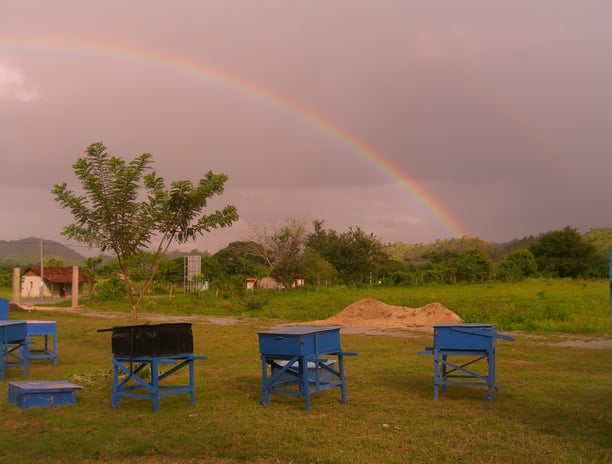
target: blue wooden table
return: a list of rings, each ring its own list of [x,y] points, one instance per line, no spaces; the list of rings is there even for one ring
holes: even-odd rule
[[[465,386],[484,386],[488,389],[484,399],[490,401],[495,399],[495,394],[500,390],[496,384],[496,340],[499,338],[514,342],[512,337],[497,333],[495,325],[491,324],[441,324],[434,326],[434,345],[417,353],[423,355],[433,355],[434,367],[434,399],[438,399],[440,389],[443,393],[448,385]]]
[[[206,360],[207,356],[198,356],[188,353],[156,357],[140,356],[136,357],[122,356],[115,356],[112,361],[113,367],[113,379],[112,404],[113,408],[118,408],[121,396],[152,400],[154,412],[159,412],[160,398],[171,395],[189,393],[191,404],[195,405],[195,372],[194,363],[198,360]],[[184,369],[188,368],[188,384],[166,384],[162,382]],[[169,370],[161,371],[162,366],[169,367]]]
[[[52,359],[55,365],[57,364],[57,325],[55,321],[27,321],[26,330],[29,346],[29,359]]]
[[[311,394],[335,387],[340,387],[342,403],[346,403],[346,383],[344,367],[344,356],[357,356],[357,352],[343,352],[340,345],[339,327],[289,327],[270,331],[259,332],[259,341],[262,370],[262,404],[266,406],[270,405],[270,393],[277,393],[304,397],[306,409],[310,411],[311,403]]]
[[[0,380],[5,380],[6,370],[13,367],[23,367],[24,376],[28,376],[28,368],[29,362],[26,321],[18,320],[12,320],[10,321],[0,321],[0,346],[2,358],[0,364]]]

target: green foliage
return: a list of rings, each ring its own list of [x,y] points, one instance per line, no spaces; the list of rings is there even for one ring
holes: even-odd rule
[[[595,247],[598,252],[605,255],[609,255],[612,251],[612,228],[603,228],[601,229],[595,229],[590,231],[584,235],[584,239]]]
[[[62,234],[73,240],[98,247],[102,252],[109,250],[115,254],[125,283],[127,297],[135,320],[137,308],[152,282],[164,256],[172,242],[185,243],[215,228],[229,226],[239,218],[235,206],[227,206],[208,215],[202,213],[210,197],[222,194],[227,176],[209,171],[195,184],[188,180],[174,181],[167,190],[164,179],[151,170],[152,155],[145,153],[128,162],[118,157],[108,155],[106,148],[102,143],[95,143],[86,148],[86,156],[78,159],[73,166],[76,175],[85,194],[80,195],[69,189],[66,183],[56,184],[52,190],[56,200],[61,206],[70,210],[76,222],[63,228]],[[133,280],[141,280],[142,284],[135,288]],[[157,240],[157,245],[149,252],[153,240]]]
[[[341,281],[347,284],[357,284],[371,281],[374,268],[386,260],[381,242],[375,235],[366,233],[359,227],[351,228],[347,231],[340,234],[333,230],[323,230],[323,221],[314,221],[314,233],[308,239],[307,246],[335,268]]]
[[[270,229],[264,225],[254,225],[252,229],[254,237],[250,244],[250,255],[257,257],[268,266],[270,275],[286,289],[291,288],[296,279],[304,277],[305,271],[304,252],[308,236],[308,232],[304,223],[294,219],[289,219],[283,224]]]
[[[308,247],[304,252],[304,277],[306,281],[317,287],[324,286],[331,286],[337,277],[337,272],[333,265],[328,262],[318,254]]]
[[[455,263],[456,267],[456,277],[458,281],[465,282],[483,282],[491,279],[492,263],[485,253],[480,250],[474,249],[476,250],[469,250],[458,257]]]
[[[561,230],[548,232],[539,236],[538,240],[530,249],[536,260],[540,272],[548,276],[569,277],[573,278],[580,277],[587,277],[590,273],[590,269],[596,257],[596,250],[593,244],[585,240],[574,228],[568,226]]]
[[[498,268],[498,274],[500,278],[509,281],[516,281],[535,276],[537,272],[537,264],[534,256],[532,252],[528,250],[515,250],[508,254],[504,260],[500,264]]]
[[[537,279],[529,278],[515,283],[507,282],[483,283],[431,284],[407,287],[375,286],[354,287],[338,286],[327,287],[313,286],[296,289],[290,292],[257,289],[253,292],[244,290],[244,281],[228,282],[221,285],[213,284],[209,292],[204,292],[197,298],[178,293],[171,299],[164,295],[144,299],[141,310],[148,313],[208,315],[213,316],[245,316],[244,311],[248,304],[248,317],[299,322],[327,319],[351,304],[366,298],[375,298],[387,304],[417,308],[433,302],[439,302],[459,315],[465,322],[494,323],[502,330],[514,330],[535,332],[604,333],[611,332],[609,282],[605,280]],[[100,301],[94,298],[90,301],[81,303],[84,307],[105,308],[121,311],[122,302]],[[250,300],[266,302],[259,307],[246,303]]]
[[[184,257],[169,259],[164,259],[160,264],[156,279],[159,284],[167,284],[182,285],[184,282]]]
[[[409,261],[418,264],[423,264],[430,261],[428,257],[432,256],[443,255],[447,253],[455,256],[471,250],[479,250],[485,253],[494,262],[498,261],[499,249],[493,245],[486,242],[480,239],[471,237],[460,237],[462,238],[444,239],[439,239],[432,243],[426,244],[421,243],[417,244],[393,243],[385,246],[384,250],[392,259],[400,261]]]
[[[104,281],[99,284],[96,288],[97,293],[96,298],[104,302],[111,301],[119,301],[123,302],[126,294],[125,284],[117,277],[115,277]]]
[[[240,242],[231,242],[228,246],[214,254],[213,257],[218,265],[223,268],[217,270],[217,275],[221,273],[228,275],[242,275],[254,277],[269,275],[269,271],[266,265],[266,261],[253,250],[257,247],[256,243],[239,241]]]
[[[257,296],[258,297],[251,295],[250,297],[246,297],[243,302],[244,308],[247,311],[261,311],[268,302],[268,299]]]

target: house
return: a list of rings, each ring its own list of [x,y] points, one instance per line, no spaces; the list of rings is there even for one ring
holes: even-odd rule
[[[255,279],[256,282],[251,282],[252,287],[249,287],[249,279],[247,279],[247,288],[253,289],[255,286],[260,289],[275,289],[282,290],[286,288],[272,277],[265,277],[261,279]],[[304,287],[305,283],[304,278],[297,278],[291,286],[291,288]]]
[[[72,294],[73,272],[73,266],[67,266],[55,267],[53,266],[44,266],[42,270],[43,286],[43,298],[59,298],[68,297]],[[22,298],[35,298],[40,297],[41,277],[41,266],[32,266],[25,271],[22,278],[21,295]],[[83,283],[87,282],[87,278],[79,269],[78,282],[78,295],[81,296],[82,292]]]

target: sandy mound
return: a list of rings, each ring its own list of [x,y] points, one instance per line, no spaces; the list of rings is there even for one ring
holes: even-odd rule
[[[322,321],[314,321],[320,325],[337,325],[347,327],[397,328],[428,327],[443,323],[461,323],[462,319],[454,312],[437,302],[431,303],[419,308],[413,308],[389,305],[375,299],[363,299],[348,306],[338,314]]]

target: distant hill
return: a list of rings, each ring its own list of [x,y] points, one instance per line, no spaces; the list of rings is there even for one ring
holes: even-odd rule
[[[42,242],[42,248],[43,260],[46,262],[51,259],[55,259],[67,266],[84,264],[86,258],[69,247],[58,242],[32,237],[10,241],[0,241],[0,265],[25,266],[40,264],[41,258],[41,240]]]
[[[423,255],[434,252],[453,251],[460,253],[473,249],[479,249],[487,253],[494,262],[498,262],[506,255],[512,251],[522,249],[527,249],[537,240],[537,236],[530,236],[504,243],[489,243],[476,238],[467,237],[436,241],[428,244],[408,244],[399,242],[385,245],[385,250],[393,259],[417,262],[423,261]],[[43,258],[46,263],[50,258],[60,261],[65,265],[83,265],[87,258],[66,245],[50,240],[32,237],[13,241],[0,241],[0,265],[23,266],[40,264],[41,239],[43,243]],[[592,229],[584,235],[585,239],[594,244],[598,252],[608,255],[612,250],[612,228]],[[170,259],[176,259],[188,255],[196,255],[209,256],[209,252],[193,249],[189,252],[176,250],[169,252],[166,256]]]
[[[386,245],[385,250],[393,259],[401,261],[406,260],[416,263],[421,263],[428,260],[427,255],[433,253],[438,253],[451,251],[461,253],[470,250],[476,249],[486,252],[493,262],[499,262],[509,253],[516,250],[528,249],[538,240],[538,236],[533,235],[503,243],[488,243],[477,238],[467,237],[448,239],[441,239],[431,243],[408,244],[399,242]],[[583,235],[585,239],[593,244],[598,252],[607,255],[612,252],[612,228],[594,229]]]

